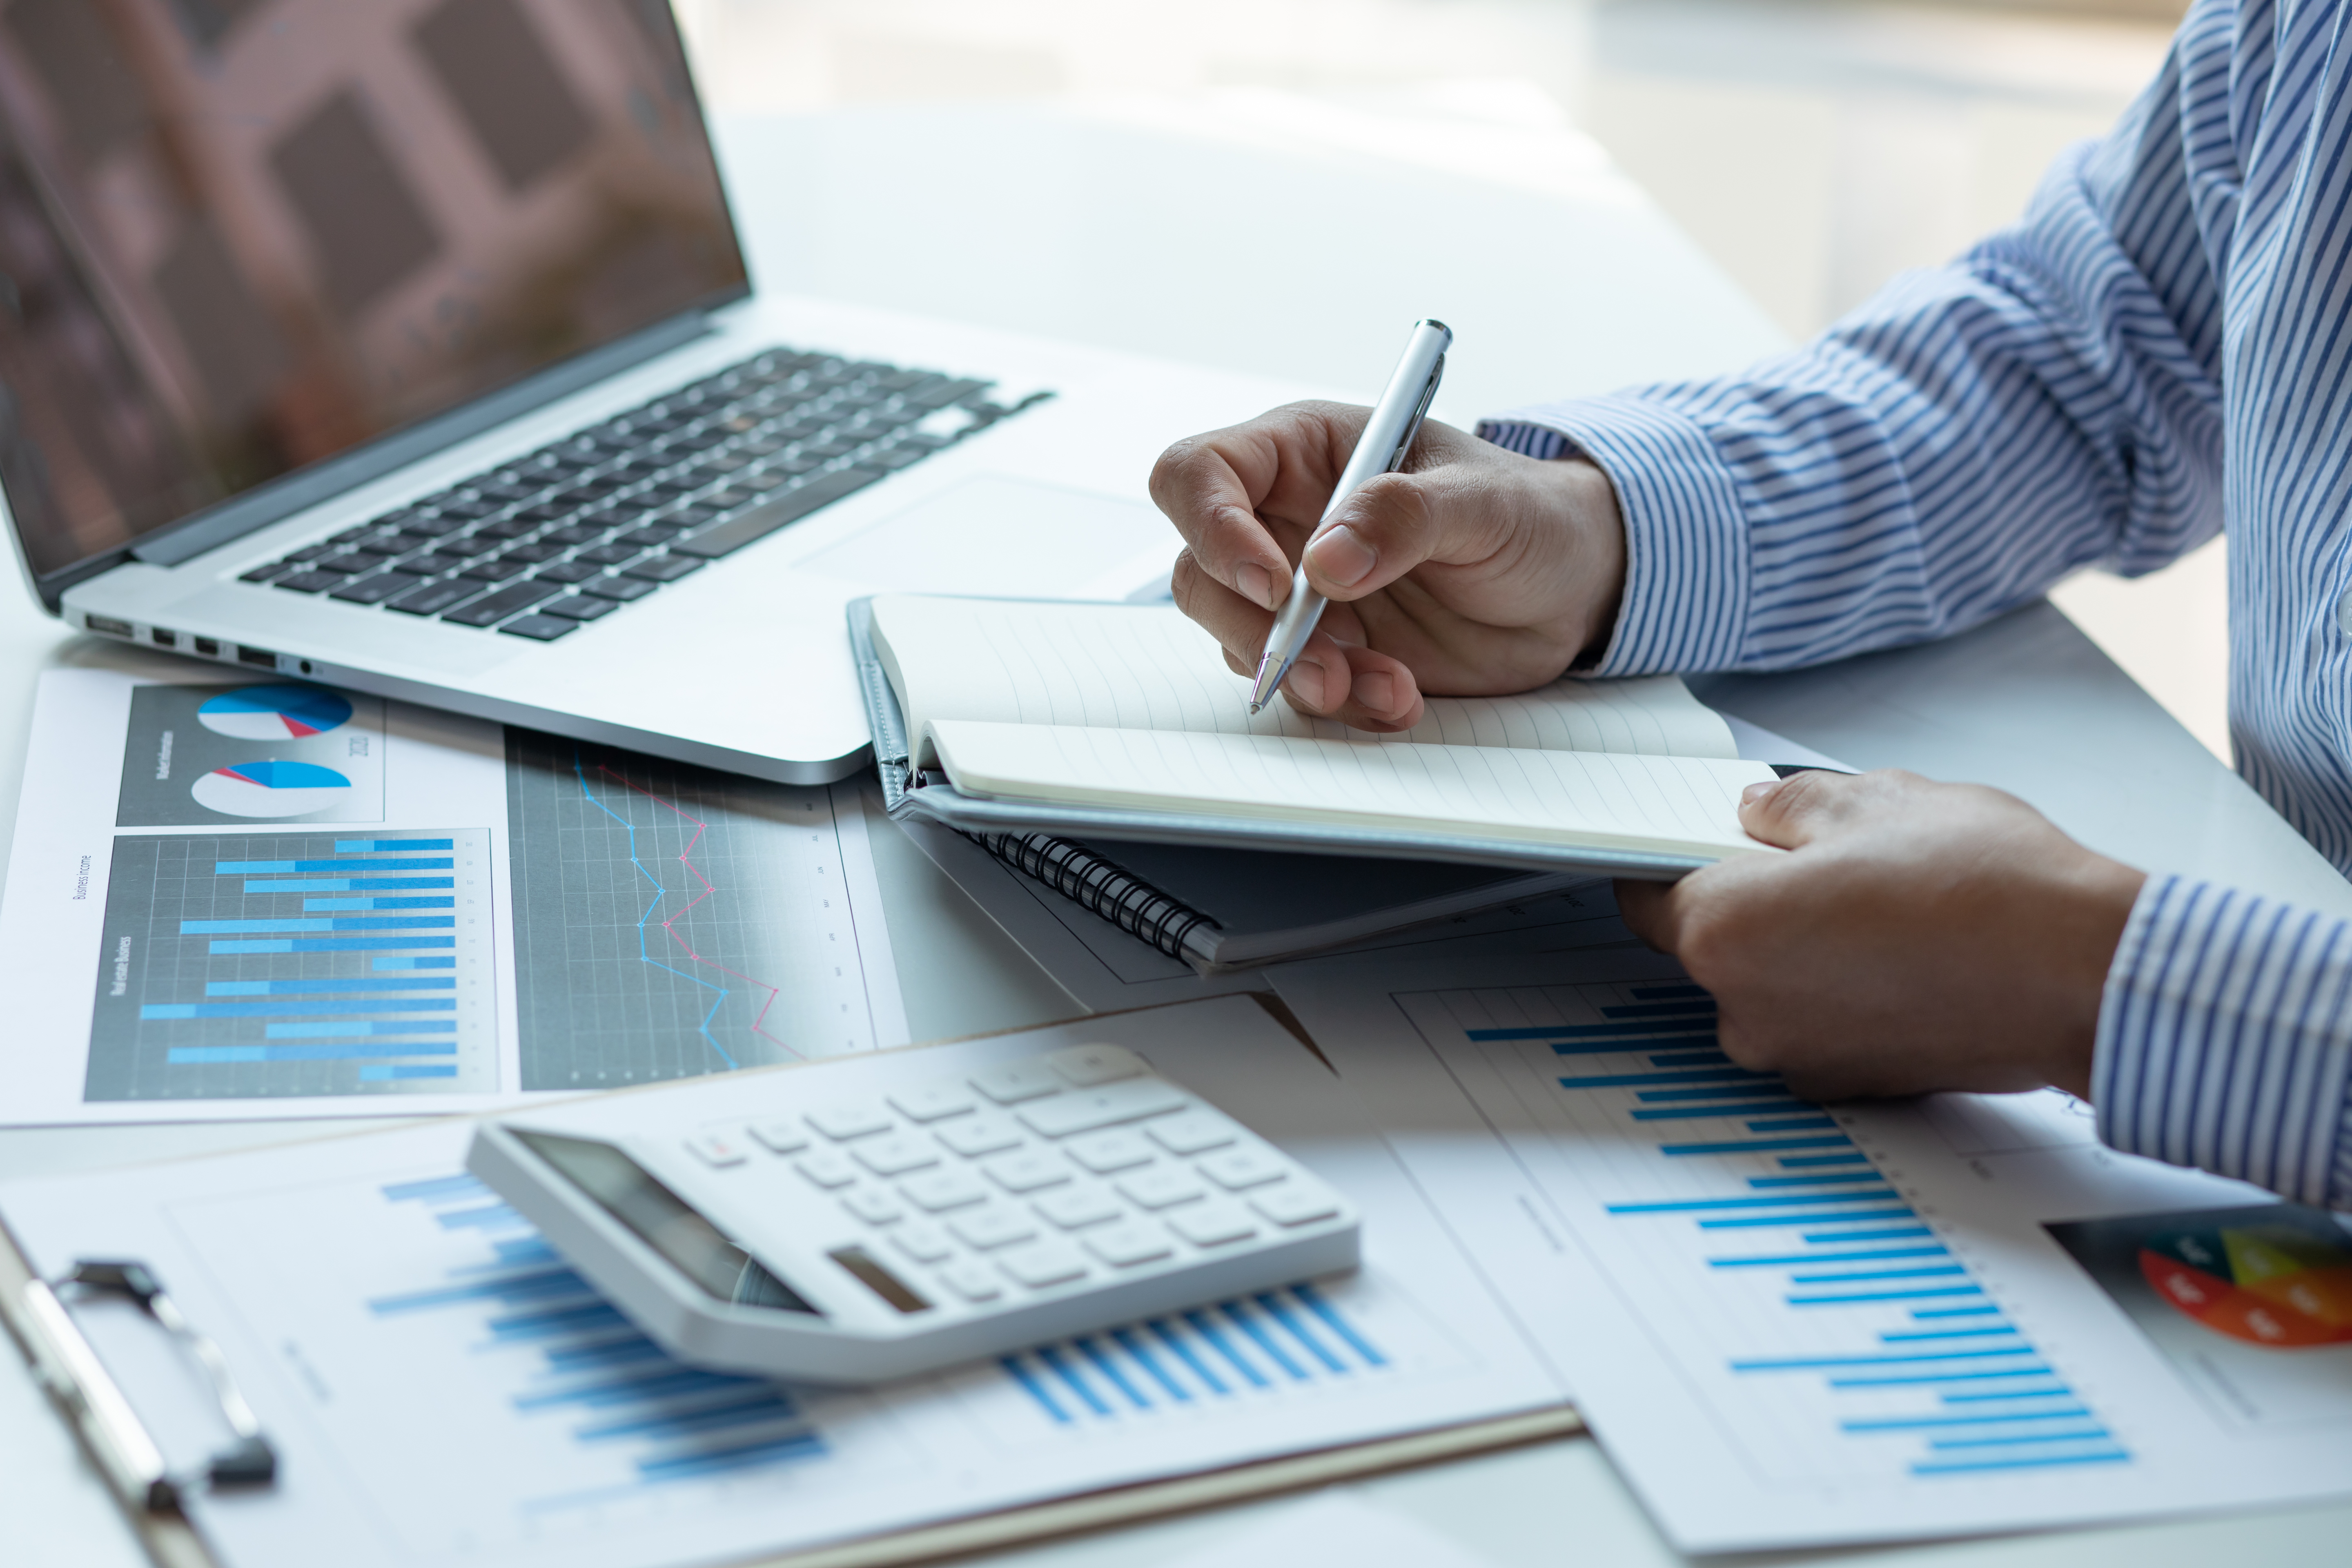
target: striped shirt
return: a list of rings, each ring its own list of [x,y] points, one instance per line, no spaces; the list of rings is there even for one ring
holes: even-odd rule
[[[1631,545],[1623,610],[1595,673],[1786,668],[1956,632],[2029,601],[2079,567],[2146,574],[2228,528],[2231,731],[2239,771],[2338,868],[2352,874],[2352,0],[2195,0],[2158,77],[2108,137],[2062,157],[2019,222],[1944,268],[1906,276],[1807,346],[1737,375],[1522,409],[1482,423],[1486,438],[1535,457],[1584,452],[1614,481]],[[2159,875],[2144,888],[2114,960],[2103,998],[2092,1079],[2101,1136],[2116,1148],[2251,1180],[2300,1201],[2352,1208],[2352,925],[2210,882]]]

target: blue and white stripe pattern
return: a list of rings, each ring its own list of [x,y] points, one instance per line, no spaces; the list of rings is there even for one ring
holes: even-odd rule
[[[2241,773],[2340,869],[2352,873],[2352,0],[2196,0],[2157,79],[2110,135],[2059,160],[2018,226],[1987,239],[1948,268],[1906,276],[1811,344],[1738,375],[1524,409],[1481,424],[1486,438],[1535,457],[1585,452],[1615,483],[1631,543],[1625,604],[1596,674],[1790,668],[1955,632],[2028,601],[2078,567],[2150,572],[2228,527],[2231,734]],[[2094,1075],[2102,1135],[2116,1147],[2252,1180],[2305,1201],[2352,1207],[2352,927],[2221,887],[2158,877],[2144,890],[2107,980]]]

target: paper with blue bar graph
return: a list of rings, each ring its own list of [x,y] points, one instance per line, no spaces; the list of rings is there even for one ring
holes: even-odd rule
[[[1237,1115],[1348,1193],[1363,1215],[1364,1268],[1055,1342],[869,1392],[813,1392],[675,1363],[593,1294],[516,1213],[461,1171],[468,1128],[450,1122],[141,1168],[5,1184],[0,1209],[29,1264],[52,1275],[82,1256],[141,1258],[222,1348],[285,1459],[275,1489],[196,1496],[193,1518],[226,1568],[649,1568],[784,1552],[1071,1495],[1558,1409],[1562,1390],[1329,1072],[1252,1000],[1231,998],[825,1066],[867,1093],[964,1065],[966,1071],[1108,1036]],[[83,1323],[110,1364],[161,1366],[126,1390],[171,1454],[205,1451],[218,1419],[138,1322],[89,1310]]]
[[[111,669],[65,669],[43,675],[0,921],[0,972],[16,1025],[0,1085],[0,1122],[111,1121],[475,1110],[542,1092],[605,1088],[871,1048],[906,1037],[860,810],[835,810],[832,792],[763,784],[299,682],[222,677],[154,682]]]
[[[2283,1205],[2256,1189],[2104,1150],[2084,1106],[2055,1091],[1825,1107],[1804,1102],[1773,1075],[1743,1069],[1717,1048],[1714,1003],[1664,959],[1630,945],[1616,952],[1403,963],[1335,959],[1273,972],[1281,994],[1355,1088],[1450,1226],[1561,1367],[1595,1430],[1670,1537],[1686,1551],[1745,1550],[2017,1529],[2352,1494],[2352,1236],[2336,1217]]]

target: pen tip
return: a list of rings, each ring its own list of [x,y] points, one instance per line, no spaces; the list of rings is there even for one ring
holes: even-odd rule
[[[1263,704],[1254,700],[1249,705],[1249,715],[1255,717],[1261,711]]]

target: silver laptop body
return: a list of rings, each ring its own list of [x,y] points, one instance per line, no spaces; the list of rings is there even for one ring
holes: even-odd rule
[[[268,677],[309,679],[792,783],[823,783],[865,765],[868,738],[844,626],[847,601],[881,589],[1122,598],[1163,584],[1177,539],[1143,494],[1151,460],[1172,435],[1234,420],[1283,395],[1266,383],[820,301],[754,295],[667,6],[640,0],[545,7],[520,0],[296,0],[105,12],[73,0],[18,0],[0,16],[0,477],[21,559],[45,605],[87,630]]]

